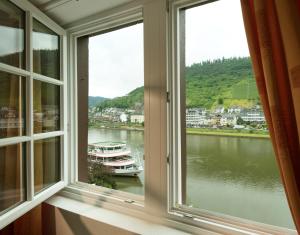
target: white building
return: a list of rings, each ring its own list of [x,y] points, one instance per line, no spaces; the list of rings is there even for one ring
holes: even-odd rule
[[[248,111],[241,113],[241,119],[243,119],[243,121],[250,122],[258,122],[260,123],[265,122],[265,118],[263,112],[261,111],[251,110],[249,111]]]
[[[132,123],[143,123],[144,121],[144,115],[134,114],[135,115],[131,115],[130,120]]]
[[[187,109],[186,112],[186,126],[189,127],[198,127],[202,125],[206,125],[206,111],[204,109],[200,109],[194,108],[192,109]]]
[[[125,122],[127,122],[128,116],[127,114],[123,113],[120,115],[120,121],[124,123]]]
[[[237,117],[232,115],[223,115],[220,120],[220,125],[223,126],[228,126],[226,125],[235,126],[237,123]]]

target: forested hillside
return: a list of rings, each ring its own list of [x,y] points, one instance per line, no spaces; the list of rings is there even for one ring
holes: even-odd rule
[[[210,109],[219,105],[223,105],[226,107],[237,105],[244,107],[250,107],[260,102],[259,101],[257,90],[252,70],[250,58],[246,57],[247,58],[239,58],[221,59],[194,64],[190,67],[186,67],[186,91],[187,99],[186,101],[187,107],[204,107]],[[127,96],[119,97],[101,102],[98,106],[100,109],[108,107],[129,108],[133,108],[138,104],[143,104],[144,90],[142,86],[132,91]]]
[[[89,107],[92,107],[97,106],[102,102],[106,100],[107,98],[102,97],[98,96],[89,96],[88,99],[88,103]]]

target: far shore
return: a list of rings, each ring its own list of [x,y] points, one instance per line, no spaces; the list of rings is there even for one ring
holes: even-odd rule
[[[200,135],[215,136],[234,137],[254,138],[258,138],[269,139],[270,137],[268,134],[264,133],[245,133],[245,130],[241,131],[236,131],[235,133],[235,130],[223,131],[221,129],[215,130],[196,128],[187,128],[187,134],[192,135]],[[123,130],[140,131],[144,131],[144,128],[140,127],[133,127],[125,126],[113,127],[93,126],[89,126],[89,128],[101,129],[118,130]]]
[[[217,136],[232,137],[236,137],[253,138],[260,138],[269,139],[270,137],[270,136],[266,134],[249,133],[235,132],[237,133],[229,132],[214,131],[214,130],[209,131],[205,130],[205,131],[200,130],[200,132],[198,129],[194,130],[190,128],[187,129],[187,134],[194,135],[204,135]]]

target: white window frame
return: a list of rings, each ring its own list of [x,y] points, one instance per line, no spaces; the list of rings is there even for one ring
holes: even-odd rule
[[[231,234],[260,234],[264,233],[279,234],[295,234],[294,230],[261,223],[219,213],[198,208],[191,208],[182,204],[182,194],[181,190],[182,184],[182,175],[181,162],[186,159],[181,159],[181,130],[182,122],[180,118],[181,102],[180,97],[182,96],[181,91],[181,87],[180,72],[182,68],[181,55],[182,49],[180,44],[180,38],[182,33],[180,29],[180,10],[191,7],[195,7],[204,4],[211,4],[209,3],[219,0],[170,0],[169,9],[170,9],[169,24],[169,71],[168,89],[171,97],[168,109],[169,111],[169,131],[168,133],[170,146],[169,183],[169,189],[168,210],[171,218],[175,220],[185,221],[188,224],[207,228],[212,231]]]
[[[124,213],[124,207],[127,213],[137,216],[143,215],[148,218],[149,215],[154,215],[161,220],[157,215],[167,215],[167,163],[166,112],[166,78],[167,74],[166,45],[166,0],[154,0],[149,1],[139,0],[104,12],[75,23],[69,26],[67,30],[68,34],[69,51],[68,58],[70,67],[69,72],[69,91],[70,95],[69,104],[69,113],[75,114],[70,117],[70,126],[72,135],[70,136],[69,185],[60,194],[82,201],[99,205],[112,209],[116,209]],[[78,37],[111,29],[124,25],[125,26],[131,23],[143,21],[144,35],[144,109],[145,117],[144,136],[145,172],[145,190],[144,196],[134,194],[92,185],[86,183],[78,182],[77,164],[78,160],[77,155],[77,115],[78,111],[77,106],[77,53],[76,41]],[[155,174],[152,173],[155,168]]]
[[[19,137],[15,137],[0,139],[0,146],[4,146],[21,143],[26,143],[26,193],[25,200],[17,205],[9,209],[0,216],[0,230],[39,204],[65,187],[67,180],[67,165],[65,164],[68,154],[67,116],[65,111],[67,107],[67,91],[66,48],[67,50],[66,43],[67,42],[66,31],[26,0],[9,0],[25,12],[25,42],[24,46],[26,54],[25,60],[26,64],[25,69],[19,68],[2,63],[0,63],[0,71],[2,71],[22,76],[26,79],[26,135]],[[34,18],[46,26],[60,36],[60,80],[41,75],[33,72],[32,30],[32,21]],[[33,81],[36,80],[42,81],[50,84],[54,84],[60,86],[60,131],[47,132],[47,133],[34,134],[33,129]],[[61,137],[61,144],[60,142],[61,149],[60,160],[61,170],[60,174],[62,176],[60,181],[40,191],[35,196],[34,187],[34,141],[52,137]]]
[[[93,205],[113,210],[177,228],[188,232],[195,233],[209,234],[213,232],[233,234],[241,234],[274,233],[282,234],[287,232],[293,234],[293,231],[271,226],[250,225],[234,219],[223,220],[214,214],[202,213],[198,214],[192,211],[174,206],[174,196],[178,189],[174,185],[173,179],[178,179],[178,173],[174,168],[176,150],[172,147],[179,139],[172,139],[178,120],[174,122],[174,118],[178,109],[175,98],[179,91],[174,82],[178,78],[176,74],[178,72],[177,59],[178,58],[176,41],[177,37],[177,10],[184,5],[200,2],[195,0],[137,0],[116,8],[91,16],[68,25],[66,30],[67,34],[67,41],[64,34],[64,44],[62,57],[68,62],[68,82],[65,81],[66,75],[66,70],[64,66],[64,100],[67,99],[68,105],[64,105],[64,109],[68,114],[67,121],[64,115],[65,127],[69,130],[68,139],[65,134],[64,140],[70,144],[64,151],[67,160],[64,166],[64,176],[66,187],[61,191],[60,195]],[[113,28],[142,20],[144,28],[144,78],[145,94],[144,98],[145,124],[144,140],[145,144],[145,193],[144,197],[137,195],[78,182],[77,132],[77,115],[78,111],[77,104],[77,52],[76,42],[78,37]],[[41,21],[45,26],[47,22],[53,26],[53,21]],[[39,80],[48,79],[41,76],[37,76]],[[48,196],[39,199],[41,203]],[[23,74],[24,71],[13,70]],[[66,44],[69,48],[66,54]],[[26,76],[33,76],[30,72]],[[66,96],[68,88],[68,99]]]

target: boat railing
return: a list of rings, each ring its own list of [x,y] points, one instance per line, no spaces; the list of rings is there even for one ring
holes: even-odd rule
[[[130,151],[130,149],[126,147],[122,147],[124,148],[115,149],[111,149],[95,148],[91,148],[88,150],[94,153],[117,153],[126,151]]]

